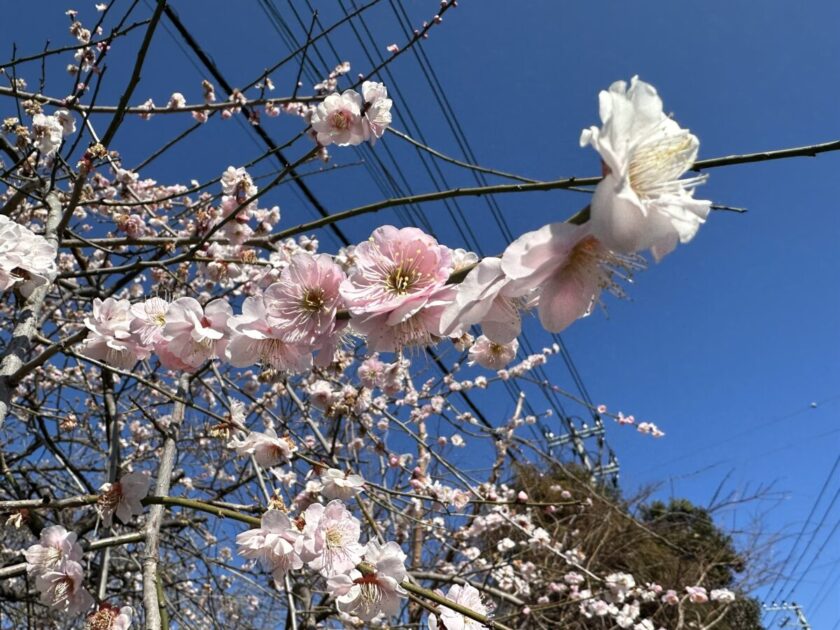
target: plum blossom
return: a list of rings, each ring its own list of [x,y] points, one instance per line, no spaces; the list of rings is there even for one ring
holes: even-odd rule
[[[346,508],[341,500],[336,499],[329,502],[326,506],[316,503],[311,504],[304,512],[304,542],[301,556],[308,566],[328,578],[351,571],[362,559],[364,548],[359,542],[360,532],[360,522]]]
[[[361,475],[351,473],[332,468],[328,468],[321,471],[320,480],[323,486],[320,493],[327,499],[335,499],[348,500],[362,491],[365,481]]]
[[[90,608],[94,603],[93,598],[84,587],[82,583],[84,578],[83,569],[79,562],[67,559],[57,566],[36,576],[35,585],[40,594],[41,603],[52,608],[72,614],[78,614]]]
[[[407,594],[400,585],[407,575],[405,564],[406,555],[397,543],[391,541],[383,545],[372,539],[365,548],[364,561],[374,569],[364,574],[355,568],[348,574],[335,575],[328,579],[328,588],[337,598],[337,606],[340,611],[354,615],[365,621],[369,621],[381,613],[388,615],[397,615],[400,609],[400,598]]]
[[[33,115],[32,126],[33,134],[38,150],[47,157],[55,153],[61,144],[64,134],[64,128],[61,122],[54,116],[50,116],[40,113]]]
[[[689,599],[692,603],[703,604],[708,602],[709,598],[705,587],[699,586],[687,586],[685,589]]]
[[[486,615],[488,611],[482,600],[478,589],[469,584],[453,584],[446,595],[446,598],[455,603],[482,615]],[[484,624],[466,616],[442,604],[440,608],[440,622],[443,629],[448,630],[482,630],[488,627]],[[439,630],[438,620],[436,614],[430,614],[428,621],[430,630]]]
[[[339,291],[340,286],[345,277],[343,270],[326,255],[313,255],[301,253],[293,256],[289,264],[281,273],[277,281],[266,289],[264,298],[267,314],[276,319],[275,328],[291,342],[304,342],[320,349],[328,361],[332,359],[337,333],[347,322],[335,322],[338,309],[344,306]]]
[[[623,295],[613,276],[623,270],[628,274],[640,266],[636,260],[611,253],[591,232],[588,226],[579,226],[566,223],[553,223],[523,235],[508,246],[502,257],[501,268],[511,280],[512,290],[519,291],[536,288],[539,303],[537,308],[542,326],[552,332],[560,332],[576,320],[589,314],[603,289],[607,289],[619,295]]]
[[[358,93],[352,90],[347,90],[341,94],[337,93],[329,94],[316,108],[312,115],[311,124],[319,144],[325,146],[335,143],[340,146],[357,145],[364,141],[371,130],[362,118],[363,99]]]
[[[396,228],[392,226],[383,226],[375,230],[369,239],[355,248],[356,266],[340,288],[351,315],[351,326],[358,332],[368,337],[368,346],[371,351],[395,351],[409,345],[426,345],[440,334],[440,320],[443,310],[451,301],[455,290],[446,284],[452,268],[451,250],[417,228]]]
[[[106,483],[100,488],[101,493],[97,501],[96,507],[103,521],[104,527],[110,527],[114,514],[124,524],[129,523],[133,515],[141,515],[143,511],[142,499],[148,494],[150,483],[149,475],[142,473],[128,473],[114,483]]]
[[[40,534],[40,542],[29,547],[24,553],[27,564],[27,572],[31,575],[37,575],[56,568],[66,560],[80,561],[82,557],[82,549],[76,541],[77,536],[75,532],[69,531],[59,525],[43,528]]]
[[[312,347],[307,340],[291,341],[279,326],[280,322],[269,315],[264,297],[260,296],[251,296],[243,302],[242,315],[230,318],[229,324],[232,331],[230,343],[227,349],[229,362],[235,367],[246,367],[258,362],[264,365],[278,370],[290,372],[304,372],[312,366]]]
[[[130,331],[139,338],[140,343],[146,346],[153,346],[163,340],[163,330],[166,323],[166,316],[169,306],[167,301],[159,297],[152,297],[143,302],[131,305],[130,312],[134,319],[130,322]]]
[[[504,368],[515,358],[519,345],[518,341],[514,338],[511,342],[504,344],[500,344],[490,340],[482,334],[469,349],[469,365],[477,364],[488,369],[497,370]]]
[[[633,76],[629,89],[625,81],[618,81],[599,94],[601,126],[583,130],[580,140],[581,147],[590,144],[600,153],[604,165],[605,177],[597,186],[591,205],[591,222],[593,232],[608,249],[624,254],[631,254],[650,249],[656,261],[671,252],[679,242],[686,243],[692,239],[709,213],[711,202],[692,198],[694,189],[706,176],[679,179],[695,162],[699,145],[698,139],[687,130],[683,129],[663,112],[662,102],[654,87]]]
[[[300,569],[303,565],[300,555],[302,543],[302,535],[286,514],[278,510],[269,510],[261,517],[261,527],[237,534],[236,540],[238,547],[238,553],[243,557],[259,561],[264,570],[271,572],[276,585],[280,587],[284,577],[289,570]]]
[[[57,251],[55,245],[42,236],[35,233],[4,215],[0,215],[0,292],[16,285],[20,287],[22,293],[26,296],[36,287],[50,281],[57,271],[56,262]]]
[[[502,269],[502,260],[495,257],[487,257],[471,270],[457,287],[454,302],[444,309],[441,321],[442,333],[448,336],[463,334],[471,325],[480,324],[484,335],[498,344],[507,344],[514,340],[521,332],[520,305],[524,305],[525,301],[522,297],[529,289],[517,292],[512,289],[511,281]]]
[[[129,630],[134,612],[132,608],[128,606],[124,606],[120,608],[104,602],[99,604],[99,609],[88,615],[85,622],[84,630]]]
[[[169,369],[194,371],[201,367],[206,361],[214,357],[223,356],[227,345],[227,321],[232,315],[232,309],[224,299],[213,300],[203,308],[194,297],[182,297],[171,303],[166,314],[166,323],[163,330],[164,343],[157,344],[156,351],[162,364]]]
[[[242,440],[235,438],[228,443],[228,448],[234,448],[239,456],[253,454],[258,465],[267,468],[289,461],[293,454],[297,451],[297,447],[290,437],[278,437],[274,428],[268,428],[265,433],[251,432]]]
[[[709,593],[709,597],[711,601],[726,603],[734,602],[736,598],[735,593],[727,589],[714,589]]]
[[[131,369],[137,361],[149,357],[150,349],[139,342],[130,329],[133,318],[129,301],[124,299],[118,300],[110,297],[103,300],[94,298],[91,315],[84,319],[85,326],[90,332],[80,352],[84,356],[124,370]]]
[[[364,113],[365,133],[366,138],[373,144],[383,135],[392,122],[391,108],[393,103],[387,96],[387,88],[381,83],[366,81],[362,85],[362,95],[364,102],[363,109]]]

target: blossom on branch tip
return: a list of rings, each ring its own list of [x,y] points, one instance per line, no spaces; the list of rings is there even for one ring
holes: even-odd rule
[[[79,353],[89,358],[123,370],[130,370],[137,361],[148,357],[151,349],[143,345],[131,331],[132,315],[130,301],[123,299],[119,300],[109,297],[103,301],[98,298],[93,299],[92,313],[84,319],[85,326],[90,331]]]
[[[693,199],[694,188],[705,180],[705,175],[679,179],[695,162],[699,145],[698,139],[664,114],[661,100],[654,87],[633,76],[628,89],[626,82],[618,81],[599,94],[601,126],[583,130],[580,140],[581,147],[590,144],[600,153],[606,175],[596,188],[591,204],[590,223],[594,234],[609,249],[624,254],[631,254],[650,249],[655,259],[659,260],[674,249],[678,242],[687,243],[692,239],[709,213],[711,201]]]

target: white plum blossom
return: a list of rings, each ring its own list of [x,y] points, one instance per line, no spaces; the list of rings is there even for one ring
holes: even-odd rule
[[[322,484],[321,494],[328,500],[335,499],[348,500],[362,491],[365,481],[361,475],[351,473],[332,468],[324,469],[319,477]]]
[[[96,506],[105,527],[110,527],[114,514],[123,524],[128,524],[134,515],[141,515],[143,511],[142,499],[148,494],[150,483],[150,477],[143,473],[128,473],[120,478],[117,482],[103,484]]]
[[[488,611],[477,588],[469,584],[461,585],[453,583],[445,597],[455,603],[481,615],[486,615]],[[440,611],[440,622],[443,630],[482,630],[488,628],[485,624],[465,616],[461,613],[441,604]],[[441,627],[435,614],[431,614],[428,620],[429,630],[437,630]]]
[[[373,144],[383,135],[392,122],[391,108],[393,103],[387,96],[387,89],[382,83],[365,81],[362,86],[363,107],[366,137]]]
[[[367,545],[363,560],[372,567],[372,571],[363,573],[356,569],[351,570],[349,574],[336,575],[328,579],[328,587],[331,593],[337,596],[337,606],[340,611],[354,615],[365,621],[369,621],[381,613],[392,616],[398,614],[401,606],[400,598],[407,594],[400,585],[406,577],[405,561],[406,555],[397,543],[391,541],[381,545],[373,539]]]
[[[329,502],[326,506],[316,503],[311,504],[303,513],[305,539],[301,556],[308,566],[328,578],[351,571],[362,559],[364,548],[359,542],[361,530],[359,521],[346,508],[341,500],[336,499]]]
[[[29,547],[24,553],[27,564],[27,572],[31,575],[37,575],[58,567],[65,560],[81,561],[82,557],[82,549],[76,541],[77,536],[75,532],[69,531],[59,525],[43,528],[40,534],[40,542]]]
[[[66,560],[56,567],[36,576],[35,585],[40,594],[41,603],[51,608],[72,614],[76,614],[86,611],[94,604],[93,598],[82,584],[84,576],[81,564],[74,560]]]
[[[370,131],[362,117],[363,99],[358,93],[352,90],[348,90],[340,94],[336,93],[328,95],[316,108],[312,115],[311,124],[320,145],[325,146],[335,143],[340,146],[357,145],[365,140]]]
[[[692,239],[709,213],[711,202],[693,198],[693,190],[705,177],[680,178],[695,162],[699,145],[698,139],[687,130],[683,129],[663,112],[662,102],[654,87],[633,76],[628,89],[626,82],[618,81],[599,94],[601,126],[583,130],[580,140],[581,147],[590,144],[600,153],[604,165],[605,177],[598,185],[591,203],[591,225],[593,233],[606,248],[622,254],[631,254],[650,249],[657,261],[673,250],[678,242],[686,243]]]
[[[64,128],[61,122],[55,117],[38,113],[33,116],[32,125],[33,134],[38,150],[47,157],[55,153],[61,144],[64,134]]]
[[[237,535],[236,539],[239,554],[246,558],[258,560],[265,571],[271,572],[276,585],[280,588],[284,577],[289,570],[300,569],[303,565],[300,555],[302,543],[302,535],[286,514],[278,510],[269,510],[262,516],[260,528],[248,530]]]
[[[258,465],[265,468],[269,468],[289,461],[293,454],[297,451],[297,447],[290,437],[278,437],[276,431],[272,428],[268,428],[265,433],[257,432],[251,432],[243,439],[234,438],[228,443],[228,447],[236,450],[237,454],[241,456],[253,454]]]

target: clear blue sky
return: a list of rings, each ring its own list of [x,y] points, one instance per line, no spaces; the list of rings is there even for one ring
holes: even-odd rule
[[[715,213],[693,242],[638,276],[626,303],[608,299],[608,317],[598,312],[563,335],[594,400],[661,425],[668,437],[657,442],[610,425],[607,438],[620,457],[623,488],[631,492],[650,483],[665,482],[659,493],[708,502],[721,482],[738,497],[772,486],[774,500],[734,507],[725,522],[742,528],[760,514],[766,531],[788,535],[774,550],[784,560],[840,450],[840,290],[840,177],[840,153],[714,170],[698,196],[750,210],[746,215]],[[701,139],[701,158],[822,142],[840,138],[840,39],[840,3],[826,2],[793,3],[781,0],[710,2],[588,2],[463,0],[423,46],[480,163],[537,178],[598,174],[597,155],[576,145],[581,128],[597,122],[597,91],[636,73],[658,87],[668,110]],[[222,2],[174,2],[184,21],[233,84],[245,84],[289,50],[258,1]],[[166,182],[217,176],[228,164],[240,164],[261,150],[241,124],[213,122],[182,150],[154,163],[144,174]],[[804,604],[814,629],[831,629],[840,618],[840,532],[806,575],[800,575],[840,517],[840,506],[834,507],[783,594],[802,578],[792,597]],[[391,66],[401,95],[394,94],[396,113],[412,113],[430,144],[447,154],[462,155],[411,52]],[[196,102],[203,77],[166,34],[155,42],[135,102],[151,97],[160,105],[177,89]],[[5,59],[14,40],[23,54],[39,51],[45,39],[68,44],[63,2],[16,2],[15,17],[0,24]],[[551,192],[498,197],[499,207],[515,235],[567,216],[587,203],[580,192]],[[443,203],[423,206],[439,238],[453,247],[465,244],[447,212],[462,210],[486,254],[501,251],[505,242],[484,200],[465,200],[448,209]],[[329,210],[341,210],[382,197],[366,169],[359,164],[309,181]],[[116,140],[130,165],[187,125],[186,121],[160,117],[151,124],[132,123]],[[381,55],[389,43],[405,41],[388,0],[384,0],[366,19]],[[414,193],[433,190],[434,185],[414,152],[393,137],[387,141]],[[291,187],[281,187],[268,198],[282,207],[286,226],[314,216]],[[113,102],[126,81],[125,56],[115,47],[101,102]],[[346,27],[332,41],[356,73],[371,67]],[[376,222],[401,220],[391,211],[345,225],[352,239],[364,238]],[[298,120],[283,117],[266,121],[266,128],[279,140],[299,130]],[[801,551],[840,483],[835,474],[799,546]],[[415,26],[431,15],[437,2],[404,2]],[[53,66],[46,93],[62,95],[69,79]],[[475,185],[471,175],[446,167],[447,186]],[[285,0],[274,3],[300,40],[303,32]],[[332,151],[335,164],[353,164],[363,157],[348,149]],[[337,2],[315,2],[325,24],[338,14]],[[278,92],[287,92],[295,77],[292,68],[275,76]],[[85,23],[94,20],[93,0],[74,3]],[[557,383],[570,384],[560,362],[549,371]],[[329,47],[318,47],[328,66],[337,60]],[[293,3],[308,24],[306,0]],[[375,151],[394,170],[384,146]],[[335,243],[325,234],[323,248],[334,251]]]

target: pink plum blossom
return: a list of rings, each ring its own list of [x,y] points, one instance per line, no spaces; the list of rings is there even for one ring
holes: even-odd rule
[[[342,500],[336,499],[329,502],[326,506],[316,503],[311,504],[304,512],[304,542],[301,556],[308,566],[328,578],[351,571],[362,559],[364,548],[359,542],[360,532],[360,522],[346,508]]]
[[[384,226],[375,230],[369,239],[355,248],[356,266],[341,286],[341,292],[352,315],[351,325],[356,331],[368,336],[368,346],[371,351],[394,351],[409,345],[426,345],[440,334],[440,319],[444,308],[451,302],[455,289],[445,284],[452,270],[451,250],[417,228],[396,228],[392,226]]]
[[[315,109],[312,115],[311,124],[319,144],[323,146],[334,144],[341,146],[361,144],[370,132],[362,118],[363,99],[358,93],[352,90],[347,90],[341,94],[335,93],[328,95]]]
[[[123,524],[128,524],[133,515],[141,515],[143,511],[142,499],[148,494],[150,483],[149,475],[142,473],[128,473],[114,483],[106,483],[100,488],[101,492],[96,505],[105,527],[110,527],[114,514]]]
[[[654,87],[633,77],[628,88],[625,81],[617,81],[599,95],[601,126],[583,130],[580,141],[582,147],[590,143],[600,154],[605,166],[605,177],[598,185],[592,200],[590,221],[594,235],[609,249],[624,254],[631,254],[650,249],[657,261],[674,249],[678,242],[686,243],[692,239],[709,213],[711,202],[693,199],[693,190],[705,177],[680,178],[695,162],[699,145],[697,138],[663,113],[662,102]]]
[[[40,594],[41,603],[51,608],[73,614],[84,612],[94,604],[93,598],[83,586],[84,575],[82,566],[76,561],[67,559],[56,567],[36,576],[35,585]]]
[[[481,615],[486,615],[488,611],[486,606],[483,602],[479,590],[469,584],[453,584],[446,595],[446,598],[454,603],[467,608]],[[440,611],[440,622],[443,629],[448,630],[485,630],[487,626],[441,604]],[[438,620],[436,614],[431,614],[428,620],[429,630],[439,630]]]
[[[24,553],[27,564],[27,570],[30,575],[38,575],[57,567],[65,560],[81,561],[82,557],[82,549],[76,541],[77,536],[75,532],[69,531],[59,525],[43,528],[40,534],[40,542],[29,547]]]
[[[714,589],[710,591],[709,597],[711,601],[726,603],[730,603],[735,601],[736,597],[734,593],[730,590],[726,589]]]
[[[364,556],[364,561],[373,567],[373,571],[364,574],[356,569],[351,570],[349,574],[340,574],[328,578],[328,590],[337,597],[337,606],[340,611],[354,615],[365,621],[369,621],[381,613],[392,616],[398,614],[401,606],[400,598],[406,596],[405,590],[400,585],[407,576],[405,565],[406,555],[397,543],[391,541],[382,545],[373,539],[367,545]]]
[[[207,360],[224,354],[227,343],[226,333],[228,320],[232,315],[232,309],[224,299],[213,300],[203,308],[197,300],[191,297],[181,297],[171,303],[166,314],[166,323],[163,330],[164,343],[158,344],[156,351],[164,367],[179,370],[194,371],[201,367]]]
[[[258,465],[267,468],[289,461],[293,454],[297,451],[297,447],[290,437],[278,437],[274,428],[268,428],[265,433],[251,432],[243,439],[234,438],[227,446],[235,449],[239,456],[253,454]]]
[[[231,318],[229,323],[232,331],[228,352],[229,362],[235,367],[245,367],[258,363],[284,372],[304,372],[312,366],[312,347],[308,341],[291,341],[279,325],[279,321],[269,315],[264,298],[260,296],[251,296],[243,302],[242,315]]]
[[[278,281],[267,288],[264,295],[267,314],[277,319],[276,328],[280,331],[291,341],[304,341],[313,344],[324,341],[336,328],[336,312],[344,305],[338,290],[345,277],[343,270],[326,255],[313,255],[301,253],[293,256],[289,264],[281,273]]]
[[[622,258],[609,251],[592,235],[587,226],[578,226],[566,223],[554,223],[525,234],[509,245],[502,257],[502,270],[512,281],[513,290],[536,289],[539,302],[538,307],[539,317],[543,327],[552,332],[560,332],[576,320],[589,314],[597,301],[602,289],[608,289],[622,295],[613,278],[616,268],[626,268],[629,272],[639,265],[632,259]]]
[[[280,588],[284,577],[289,570],[300,569],[303,565],[300,555],[302,540],[302,535],[286,514],[278,510],[269,510],[261,517],[261,527],[237,534],[236,540],[238,547],[238,553],[243,557],[259,561],[264,570],[271,572],[276,585]]]
[[[490,340],[482,334],[471,347],[469,351],[469,362],[471,365],[476,363],[479,365],[488,369],[497,370],[504,368],[515,358],[519,345],[518,341],[515,339],[508,343],[504,344],[500,344]]]

